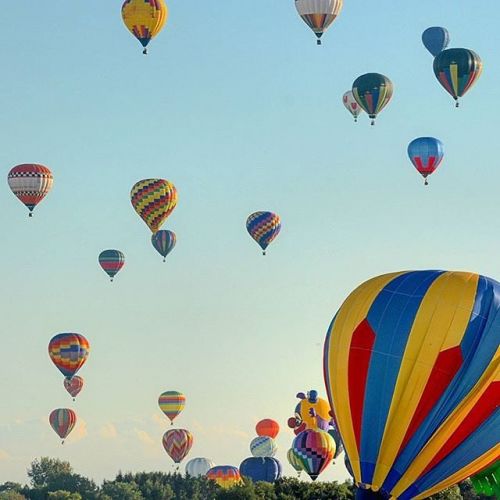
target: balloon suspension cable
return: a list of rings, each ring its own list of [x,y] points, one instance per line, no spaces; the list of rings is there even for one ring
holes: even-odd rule
[[[147,49],[148,48],[144,48],[143,53],[142,51],[143,55],[147,55],[148,54]]]

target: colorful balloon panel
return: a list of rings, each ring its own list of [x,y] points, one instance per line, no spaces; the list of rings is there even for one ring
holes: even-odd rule
[[[279,434],[280,428],[279,424],[275,420],[269,419],[263,419],[256,424],[256,432],[258,436],[266,436],[274,439]]]
[[[163,437],[163,445],[166,452],[175,463],[179,463],[188,455],[193,443],[193,437],[191,433],[184,429],[173,429],[166,431]]]
[[[62,333],[54,336],[49,343],[48,349],[49,355],[55,365],[65,377],[73,377],[84,364],[88,357],[90,349],[88,340],[82,335],[74,333]]]
[[[131,190],[131,203],[138,214],[148,226],[153,233],[158,232],[161,226],[176,207],[178,199],[177,191],[174,185],[168,181],[163,179],[146,179],[136,183]]]
[[[435,57],[449,45],[450,39],[449,32],[445,28],[441,27],[430,27],[425,30],[422,35],[422,41],[424,45],[431,54]]]
[[[444,156],[444,147],[442,142],[438,139],[431,137],[421,137],[413,140],[408,147],[408,155],[412,163],[420,174],[426,179],[431,174],[438,168],[442,161]],[[425,183],[427,184],[427,179]]]
[[[122,6],[122,18],[125,25],[130,32],[137,38],[144,48],[148,45],[152,38],[158,34],[166,23],[168,15],[168,10],[164,0],[125,0]]]
[[[172,251],[176,244],[176,234],[169,230],[160,230],[153,234],[151,238],[152,244],[159,254],[164,257],[163,261],[165,262],[167,255]]]
[[[247,218],[246,226],[249,234],[259,245],[262,248],[264,255],[267,247],[278,235],[281,229],[281,221],[279,216],[275,213],[264,211],[260,211],[252,214]]]
[[[392,97],[393,93],[393,84],[386,76],[376,73],[369,73],[360,76],[353,82],[352,92],[356,101],[360,106],[369,116],[372,120],[372,126],[379,112],[386,106]]]
[[[121,270],[125,263],[125,255],[121,251],[113,249],[109,249],[101,252],[98,258],[99,263],[102,268],[111,279],[113,281],[114,276]]]
[[[433,67],[435,75],[438,80],[443,87],[456,101],[466,93],[478,79],[482,72],[483,66],[482,62],[478,54],[471,50],[460,48],[454,48],[445,50],[438,54],[434,61]]]
[[[78,376],[71,377],[64,377],[64,386],[67,392],[74,398],[80,393],[84,385],[84,381],[82,377]]]
[[[37,164],[22,164],[12,168],[8,175],[8,183],[11,190],[24,205],[28,208],[30,217],[36,206],[48,193],[51,189],[53,184],[53,177],[49,168],[43,165]]]
[[[335,451],[335,444],[331,436],[326,432],[322,431],[306,430],[297,435],[293,442],[292,448],[297,458],[301,462],[302,469],[306,471],[313,481],[316,480],[320,473],[332,462]]]
[[[282,472],[282,468],[281,464],[277,459],[270,457],[264,457],[260,458],[256,457],[249,457],[242,462],[239,467],[240,475],[250,478],[254,482],[262,481],[272,483],[281,478]]]
[[[357,122],[357,117],[361,114],[363,110],[354,97],[352,91],[348,91],[343,94],[342,100],[345,107],[351,114],[354,118],[354,121]]]
[[[210,469],[207,473],[206,477],[211,480],[215,481],[218,485],[225,489],[233,488],[232,487],[243,483],[239,470],[237,467],[226,465],[222,465],[220,466],[216,466]]]
[[[205,476],[210,469],[216,465],[212,460],[202,457],[198,457],[188,461],[185,468],[186,473],[192,477],[200,477]]]
[[[300,476],[300,472],[303,470],[302,463],[302,462],[293,449],[294,448],[290,448],[287,453],[287,458],[289,463],[299,474]]]
[[[254,457],[272,457],[276,454],[277,450],[277,446],[274,440],[267,436],[260,436],[253,439],[250,444],[250,451]]]
[[[49,422],[53,430],[57,433],[60,438],[64,440],[70,433],[73,429],[76,423],[77,418],[75,413],[73,410],[65,408],[60,408],[52,411],[49,416]]]
[[[295,0],[295,6],[299,15],[302,19],[315,34],[318,39],[316,44],[321,45],[320,39],[324,33],[339,15],[343,6],[343,0]]]
[[[185,395],[177,391],[166,391],[160,395],[158,400],[158,404],[161,410],[173,424],[173,420],[181,413],[185,406],[186,399]]]
[[[356,482],[400,499],[425,498],[470,476],[490,463],[499,454],[498,433],[500,418],[499,346],[500,342],[500,284],[489,278],[472,273],[436,271],[410,271],[379,276],[361,285],[347,298],[330,325],[325,343],[324,358],[325,381],[343,443],[350,460]]]

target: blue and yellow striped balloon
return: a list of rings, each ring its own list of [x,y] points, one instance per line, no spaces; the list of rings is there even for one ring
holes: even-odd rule
[[[277,237],[281,229],[281,221],[279,215],[272,212],[264,211],[260,211],[251,214],[247,219],[246,225],[248,233],[259,245],[263,251],[263,255],[266,255],[266,249],[271,242]]]
[[[436,271],[411,271],[378,276],[359,286],[346,300],[334,318],[328,331],[324,352],[325,381],[339,431],[352,467],[355,481],[370,498],[424,499],[472,475],[494,461],[500,454],[499,434],[500,422],[500,284],[489,278],[472,273]]]

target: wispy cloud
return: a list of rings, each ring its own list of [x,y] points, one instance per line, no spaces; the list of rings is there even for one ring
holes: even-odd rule
[[[71,442],[76,442],[81,440],[85,438],[88,434],[88,430],[86,421],[82,419],[79,419],[74,429],[68,438]]]
[[[3,460],[7,460],[11,457],[10,456],[5,450],[1,450],[0,448],[0,461]]]
[[[117,437],[118,433],[116,427],[111,423],[107,423],[102,426],[99,431],[100,436],[104,439],[114,439]]]
[[[150,446],[155,444],[155,442],[152,438],[146,431],[138,429],[134,429],[136,435],[141,442],[145,444]]]

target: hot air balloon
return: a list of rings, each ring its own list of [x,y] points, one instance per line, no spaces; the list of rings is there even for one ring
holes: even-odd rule
[[[387,105],[391,98],[393,93],[393,84],[386,76],[376,73],[368,73],[359,77],[354,81],[352,89],[353,95],[356,101],[360,106],[369,116],[372,120],[370,124],[375,125],[375,120],[379,112]]]
[[[472,86],[480,76],[483,68],[482,62],[479,56],[471,50],[462,48],[455,48],[442,51],[435,58],[433,67],[436,77],[445,90],[453,97],[456,102],[456,107],[459,107],[458,98],[463,96]]]
[[[161,410],[170,420],[172,425],[175,418],[181,413],[185,406],[186,399],[185,395],[177,391],[166,391],[160,395],[158,400],[158,404]]]
[[[439,166],[444,156],[444,148],[441,141],[432,137],[421,137],[413,140],[408,147],[408,155],[411,161],[419,173],[423,176],[425,185],[428,185],[427,177],[433,173]]]
[[[479,494],[489,496],[496,498],[500,498],[500,460],[498,460],[492,465],[470,478],[475,491]]]
[[[351,114],[354,118],[354,121],[357,122],[357,119],[363,110],[362,109],[355,99],[352,91],[348,91],[344,93],[342,100],[345,107]]]
[[[11,190],[28,209],[30,218],[34,209],[43,199],[51,189],[53,184],[53,177],[49,168],[39,164],[22,164],[12,168],[8,175],[8,183]]]
[[[131,191],[131,203],[138,214],[148,226],[153,233],[158,232],[161,226],[175,208],[177,204],[178,196],[177,191],[174,185],[168,181],[163,179],[146,179],[138,182],[134,185]]]
[[[81,391],[83,387],[84,381],[82,377],[78,376],[71,377],[64,377],[64,386],[68,393],[72,396],[74,401],[76,397]]]
[[[282,472],[282,468],[281,464],[277,459],[270,457],[264,457],[260,458],[256,457],[248,457],[239,466],[240,475],[250,478],[254,482],[262,481],[272,483],[281,478]]]
[[[212,460],[205,458],[195,458],[188,461],[185,467],[186,474],[187,474],[193,477],[200,477],[205,476],[210,469],[216,465]]]
[[[99,263],[102,268],[110,278],[110,281],[113,282],[115,276],[121,269],[125,263],[125,255],[121,251],[113,249],[109,249],[101,252],[98,258]]]
[[[166,452],[175,463],[178,464],[188,455],[193,443],[193,437],[191,433],[184,429],[172,429],[165,432],[163,436],[163,445]]]
[[[335,451],[335,444],[331,436],[326,432],[322,431],[306,430],[295,437],[292,447],[297,459],[301,462],[302,469],[306,471],[313,481],[316,480],[319,475],[332,461]]]
[[[298,13],[303,20],[311,29],[315,34],[317,38],[317,45],[321,45],[321,38],[323,34],[329,27],[341,12],[343,5],[343,0],[295,0],[295,5]]]
[[[55,365],[65,377],[73,377],[84,364],[88,357],[90,349],[89,343],[86,338],[82,335],[74,333],[62,333],[54,336],[49,343],[48,350],[50,358]]]
[[[334,460],[344,451],[342,442],[340,434],[337,429],[335,425],[334,425],[327,431],[330,436],[331,436],[335,443],[335,453],[333,457]]]
[[[60,408],[52,411],[49,417],[49,422],[54,431],[55,431],[62,440],[63,445],[66,437],[70,434],[74,427],[76,423],[77,418],[75,413],[73,410],[65,408]]]
[[[153,246],[162,257],[163,255],[163,262],[165,262],[167,255],[172,251],[176,244],[176,237],[175,233],[169,230],[160,230],[153,234],[151,238],[152,244]]]
[[[266,255],[266,249],[271,242],[277,237],[281,229],[281,221],[279,216],[275,213],[263,211],[259,211],[251,214],[247,219],[246,225],[248,233],[259,245],[263,251],[263,255]]]
[[[472,273],[436,271],[408,271],[376,277],[359,286],[345,301],[330,325],[324,347],[324,370],[326,386],[344,446],[352,467],[359,498],[373,498],[424,499],[476,473],[498,457],[498,430],[500,426],[500,391],[498,353],[500,341],[500,284],[489,278]]]
[[[450,39],[449,32],[445,28],[441,27],[430,27],[425,30],[422,35],[422,41],[424,45],[431,54],[435,57],[449,45]]]
[[[221,487],[225,489],[233,488],[232,487],[243,483],[240,473],[237,467],[232,466],[228,465],[223,465],[219,466],[215,466],[208,471],[206,476],[209,480],[213,480]]]
[[[287,453],[287,457],[288,461],[293,468],[297,471],[299,478],[303,469],[302,467],[302,463],[301,461],[295,453],[293,449],[294,448],[290,448]]]
[[[168,10],[164,0],[125,0],[122,6],[122,18],[125,25],[130,32],[137,38],[144,48],[143,54],[147,54],[147,46],[151,40],[161,31],[167,20],[168,14]]]
[[[254,457],[272,457],[276,454],[277,450],[277,446],[274,440],[267,436],[260,436],[253,439],[250,444],[250,451]]]
[[[296,395],[300,400],[295,409],[295,416],[288,419],[288,426],[293,429],[296,435],[307,429],[316,430],[323,430],[328,431],[332,424],[332,418],[329,411],[331,411],[329,402],[322,398],[318,397],[318,392],[315,390],[309,390],[307,395],[301,392]]]
[[[269,419],[263,419],[256,424],[256,432],[258,436],[267,436],[274,439],[278,434],[280,430],[279,424],[275,420]]]

